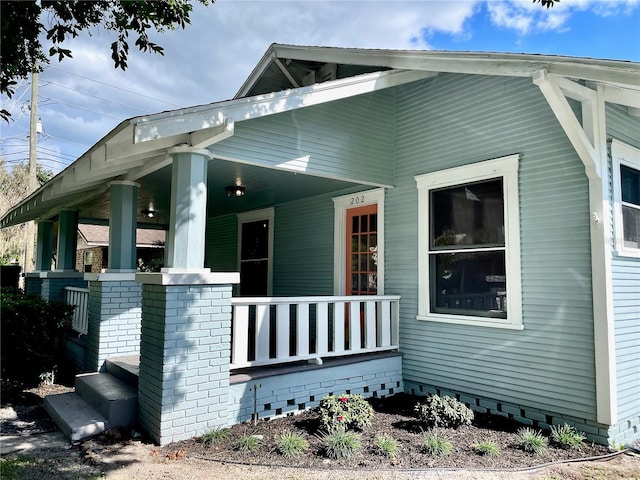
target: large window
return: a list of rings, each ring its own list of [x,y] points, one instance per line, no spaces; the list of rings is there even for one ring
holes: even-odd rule
[[[518,196],[517,170],[519,156],[506,157],[416,177],[419,193],[419,319],[446,322],[514,328],[522,328],[521,313]]]
[[[619,255],[625,256],[640,257],[640,150],[630,146],[614,140],[611,145],[613,177],[614,209],[616,249]]]

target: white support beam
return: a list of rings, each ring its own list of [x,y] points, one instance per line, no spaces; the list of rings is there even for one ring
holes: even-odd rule
[[[613,103],[629,107],[635,109],[640,109],[640,90],[620,87],[611,85],[604,85],[604,97],[606,102]]]
[[[193,148],[202,149],[221,141],[233,135],[235,125],[233,121],[225,118],[222,124],[205,129],[195,131],[189,134],[189,143]]]
[[[274,58],[274,62],[279,68],[285,76],[290,82],[293,88],[299,88],[301,85],[293,76],[288,69],[282,62],[279,58]]]
[[[164,138],[219,126],[227,119],[237,122],[285,112],[364,94],[436,76],[436,72],[390,70],[392,71],[376,72],[322,83],[301,88],[252,97],[236,99],[225,102],[133,119],[135,144],[148,142],[152,143]],[[181,121],[175,121],[177,116]]]
[[[537,85],[546,99],[548,103],[584,165],[589,175],[591,171],[600,177],[602,173],[599,164],[597,160],[598,156],[596,148],[575,115],[558,83],[556,76],[552,76],[547,74],[546,70],[540,70],[533,75],[533,83]],[[574,93],[578,91],[577,87],[573,92]]]

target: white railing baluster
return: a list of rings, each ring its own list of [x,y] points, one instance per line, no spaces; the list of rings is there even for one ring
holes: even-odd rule
[[[371,300],[365,302],[365,349],[368,350],[374,349],[376,346],[376,302]]]
[[[356,300],[357,297],[353,297],[355,299],[350,302],[349,317],[349,350],[352,352],[357,352],[361,350],[361,322],[360,307],[361,303],[360,299]]]
[[[334,302],[334,309],[333,348],[333,352],[336,354],[342,354],[345,350],[345,302]]]
[[[254,298],[233,298],[232,362],[229,368],[234,369],[253,366],[278,364],[303,360],[320,359],[326,357],[394,350],[398,349],[399,296],[346,296]],[[255,335],[249,339],[249,316],[255,310]],[[291,322],[291,311],[295,311],[295,340]],[[272,308],[275,308],[275,330],[271,332],[272,320]],[[312,322],[312,310],[315,310],[315,322]],[[269,351],[275,340],[275,352]],[[254,358],[249,358],[251,351],[255,352]],[[314,343],[313,353],[309,346]]]
[[[380,302],[380,307],[378,312],[377,339],[377,346],[384,347],[391,345],[391,301],[385,300]]]
[[[248,336],[249,330],[249,305],[235,305],[233,311],[233,332],[232,363],[238,365],[246,365],[248,360],[248,348],[249,340]]]
[[[290,309],[289,304],[278,304],[276,307],[276,359],[282,359],[290,357],[289,350],[289,330],[290,332],[289,313]]]
[[[328,316],[328,303],[324,301],[320,301],[316,303],[316,317],[317,339],[317,356],[323,356],[329,352],[329,339]]]
[[[310,336],[309,321],[309,303],[297,303],[296,328],[296,355],[299,357],[304,357],[309,355]]]
[[[270,350],[269,346],[270,336],[270,305],[256,305],[256,333],[255,356],[255,360],[261,362],[268,361],[270,357]]]

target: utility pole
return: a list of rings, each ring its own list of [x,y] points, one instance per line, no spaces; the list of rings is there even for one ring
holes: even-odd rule
[[[29,195],[36,191],[38,187],[37,170],[37,148],[38,96],[38,73],[35,69],[32,73],[31,84],[30,117],[29,152]],[[26,223],[25,234],[25,241],[24,250],[25,254],[23,268],[24,273],[32,271],[35,263],[35,222],[31,221]]]

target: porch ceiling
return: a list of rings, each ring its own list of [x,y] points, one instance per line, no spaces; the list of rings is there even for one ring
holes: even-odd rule
[[[356,186],[354,183],[322,178],[286,171],[271,169],[221,160],[215,159],[209,161],[208,170],[208,189],[207,216],[211,217],[268,207],[322,194],[340,191]],[[139,224],[149,227],[165,228],[169,224],[171,176],[171,166],[169,165],[139,180],[141,187],[138,193],[137,211]],[[110,213],[109,192],[96,192],[95,196],[78,205],[80,219],[84,223],[106,224]],[[239,184],[246,188],[245,197],[226,197],[225,187]],[[142,214],[142,210],[152,210],[156,213],[153,218],[148,218]]]

